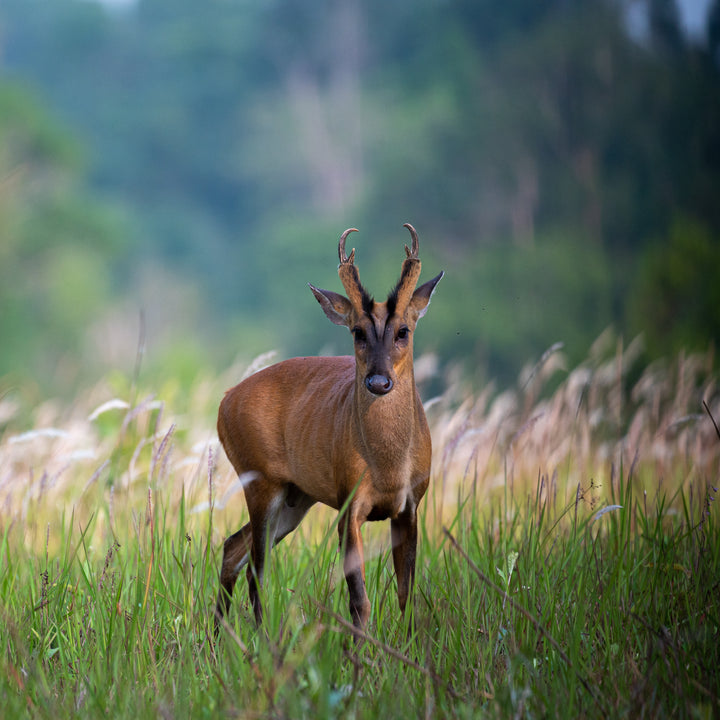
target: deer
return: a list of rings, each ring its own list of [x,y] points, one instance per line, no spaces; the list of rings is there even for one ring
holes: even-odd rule
[[[413,335],[444,272],[416,288],[421,270],[418,235],[412,225],[405,223],[413,241],[402,264],[400,278],[385,302],[376,302],[361,284],[354,249],[346,255],[346,237],[358,229],[350,228],[340,236],[338,274],[347,296],[308,285],[330,322],[350,329],[355,355],[336,357],[297,357],[263,368],[225,393],[218,410],[217,433],[226,454],[242,482],[250,521],[224,541],[215,619],[216,635],[229,609],[235,583],[241,570],[246,567],[249,595],[258,628],[264,616],[260,597],[268,551],[296,528],[316,502],[341,511],[338,527],[344,574],[349,593],[349,609],[356,641],[368,624],[371,608],[365,585],[365,569],[361,526],[367,521],[390,520],[392,553],[400,611],[402,616],[415,582],[418,508],[430,481],[432,447],[429,428],[415,381],[413,359]]]

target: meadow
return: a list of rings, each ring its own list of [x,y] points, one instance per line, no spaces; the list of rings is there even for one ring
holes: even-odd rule
[[[557,346],[524,370],[513,389],[471,392],[459,379],[425,402],[434,442],[433,477],[420,512],[420,538],[414,606],[415,636],[407,640],[407,621],[398,612],[387,522],[364,525],[371,620],[363,644],[353,645],[334,512],[315,506],[298,530],[272,552],[264,592],[267,626],[256,630],[242,577],[236,589],[228,625],[213,641],[213,613],[223,539],[247,520],[242,491],[214,433],[215,412],[223,392],[253,368],[234,367],[218,377],[201,377],[188,388],[175,381],[111,374],[70,401],[29,402],[18,389],[0,385],[0,688],[3,717],[226,718],[555,717],[717,717],[720,712],[720,528],[715,498],[720,479],[720,397],[712,354],[685,356],[643,367],[639,345],[604,335],[579,367],[567,369]],[[433,371],[430,358],[416,361],[418,375]]]

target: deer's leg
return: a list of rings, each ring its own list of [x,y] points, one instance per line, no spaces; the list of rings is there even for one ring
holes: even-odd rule
[[[248,562],[252,542],[250,524],[249,522],[237,532],[227,538],[224,543],[223,557],[220,576],[220,585],[215,612],[215,632],[217,633],[222,619],[228,611],[233,590],[240,571]]]
[[[259,590],[263,583],[264,569],[268,549],[267,545],[269,540],[272,547],[278,525],[278,521],[284,500],[284,487],[271,485],[263,487],[263,493],[255,492],[250,495],[246,492],[246,496],[250,518],[252,540],[250,558],[252,562],[248,565],[247,574],[250,600],[253,608],[257,625],[262,625],[262,611]]]
[[[393,560],[398,586],[398,597],[400,610],[404,613],[408,598],[414,584],[416,559],[417,535],[417,509],[414,504],[412,507],[408,507],[396,518],[391,520],[391,535]]]
[[[216,606],[215,617],[216,635],[222,619],[228,611],[234,586],[241,569],[251,560],[253,544],[251,525],[249,522],[240,530],[225,540],[220,582],[221,584]],[[283,501],[275,518],[272,530],[272,546],[276,544],[296,528],[315,501],[293,485],[287,485],[282,495]],[[249,568],[248,574],[251,587],[250,593],[257,620],[258,612],[256,608],[260,608],[257,585],[253,586],[255,579],[261,578],[264,559],[262,560],[260,573]],[[268,520],[273,520],[268,515],[264,526],[268,528]],[[264,541],[266,533],[262,533]]]
[[[370,605],[365,586],[365,573],[362,536],[360,530],[361,524],[351,505],[339,522],[340,543],[344,550],[344,572],[349,592],[349,607],[353,625],[360,630],[365,629],[370,615]]]

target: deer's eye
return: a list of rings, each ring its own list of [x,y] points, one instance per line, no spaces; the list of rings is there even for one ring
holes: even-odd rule
[[[407,340],[409,333],[408,327],[403,325],[398,330],[396,336],[396,341],[401,342]]]
[[[366,341],[366,335],[364,330],[361,327],[357,326],[352,329],[352,332],[355,342],[359,344],[364,344]]]

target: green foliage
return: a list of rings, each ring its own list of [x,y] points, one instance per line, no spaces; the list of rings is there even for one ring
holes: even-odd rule
[[[443,295],[423,320],[422,332],[433,338],[439,337],[443,325],[457,330],[458,334],[447,339],[446,354],[462,362],[468,342],[472,344],[472,352],[463,367],[478,379],[498,378],[503,384],[511,381],[516,374],[508,359],[515,357],[532,357],[545,341],[562,342],[572,362],[577,362],[610,315],[610,274],[605,253],[589,240],[583,246],[571,239],[557,236],[538,238],[537,243],[523,247],[506,244],[481,249],[458,265],[447,269],[453,281],[441,287]],[[462,308],[462,322],[453,315],[457,306]]]
[[[718,3],[713,4],[707,38],[685,38],[675,2],[648,2],[647,37],[628,30],[627,4],[597,0],[570,7],[562,0],[487,2],[314,3],[306,8],[285,0],[258,5],[220,1],[141,0],[121,10],[95,2],[7,0],[2,9],[4,73],[36,89],[52,116],[3,86],[0,101],[4,142],[0,168],[23,192],[1,191],[6,226],[2,246],[10,284],[0,290],[7,317],[2,331],[13,351],[0,364],[3,373],[43,355],[51,329],[111,364],[123,353],[97,349],[97,327],[109,328],[110,345],[133,357],[126,329],[142,311],[153,334],[155,362],[176,350],[179,338],[196,346],[185,354],[218,364],[274,348],[287,355],[347,348],[337,330],[322,320],[304,286],[307,281],[332,287],[336,238],[351,224],[361,228],[357,258],[368,284],[378,296],[393,284],[402,255],[402,222],[412,221],[419,231],[426,272],[449,271],[419,336],[421,346],[505,380],[559,338],[575,358],[607,325],[633,332],[646,328],[641,313],[626,308],[659,304],[658,283],[636,279],[650,254],[667,262],[672,252],[650,249],[670,242],[676,217],[697,218],[714,239],[720,230],[717,190],[720,178],[715,128],[720,126],[720,80],[714,43]],[[45,246],[52,231],[57,244],[74,246],[64,261],[27,251]],[[18,287],[23,254],[48,282]],[[671,350],[673,333],[656,333],[647,320],[653,355]],[[699,322],[687,324],[683,336],[695,346],[715,330]],[[74,291],[58,290],[75,261]],[[121,207],[132,222],[121,223],[108,207]],[[80,142],[86,159],[87,183],[77,157]],[[53,117],[72,127],[74,143]],[[23,166],[26,181],[19,185],[15,171]]]
[[[76,352],[85,340],[87,326],[97,319],[99,310],[110,303],[113,283],[110,262],[119,247],[119,221],[117,215],[91,196],[80,184],[80,158],[77,145],[28,93],[11,84],[0,84],[0,144],[0,175],[4,180],[0,190],[0,307],[0,336],[3,340],[0,356],[0,375],[13,372],[26,378],[31,374],[47,378],[47,388],[59,379],[53,376],[62,353]]]
[[[417,578],[413,607],[416,636],[407,640],[407,619],[399,617],[386,522],[364,526],[371,619],[365,642],[354,646],[347,616],[347,595],[336,545],[336,514],[319,508],[272,553],[263,588],[266,626],[256,630],[242,577],[235,592],[229,624],[213,639],[213,613],[222,538],[246,521],[246,513],[221,452],[208,438],[221,382],[195,381],[190,395],[172,384],[156,388],[162,401],[144,395],[127,378],[111,377],[57,413],[55,448],[40,425],[20,435],[0,435],[0,471],[9,478],[0,529],[0,692],[7,717],[281,717],[354,718],[442,716],[450,718],[536,716],[605,718],[611,716],[711,716],[718,711],[720,534],[715,491],[705,478],[717,477],[720,442],[709,422],[675,439],[655,428],[693,403],[681,359],[666,390],[672,407],[649,396],[641,400],[639,432],[663,438],[659,454],[641,452],[629,466],[607,460],[595,435],[588,449],[583,443],[608,395],[605,387],[618,384],[602,366],[587,378],[582,413],[563,386],[551,400],[527,411],[535,419],[555,403],[571,405],[570,414],[553,411],[556,433],[571,441],[559,472],[535,472],[544,459],[525,448],[527,468],[511,461],[518,438],[534,430],[513,414],[495,420],[512,426],[513,439],[505,452],[492,440],[493,452],[506,453],[500,484],[463,475],[450,460],[466,433],[481,437],[471,423],[438,418],[431,421],[439,452],[430,491],[421,508]],[[575,484],[573,478],[590,472],[604,478]],[[706,396],[712,412],[718,411],[717,392]],[[88,412],[110,390],[119,394]],[[701,374],[706,389],[716,387],[714,377]],[[66,453],[60,473],[55,465],[61,451]],[[618,438],[618,447],[625,448],[631,436]],[[447,501],[451,486],[458,500]],[[464,407],[482,405],[475,397]],[[70,450],[85,447],[85,457]]]
[[[45,113],[38,102],[26,91],[16,84],[3,82],[0,94],[0,131],[2,135],[2,149],[3,177],[7,177],[10,170],[17,170],[19,166],[28,165],[47,174],[52,173],[53,169],[73,167],[76,163],[78,149]],[[13,188],[5,187],[6,193]]]
[[[650,352],[655,356],[666,348],[697,350],[720,345],[720,239],[703,224],[684,219],[677,219],[671,228],[667,240],[649,247],[640,258],[637,278],[633,286],[632,322],[635,329],[645,331]]]

